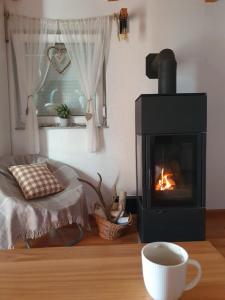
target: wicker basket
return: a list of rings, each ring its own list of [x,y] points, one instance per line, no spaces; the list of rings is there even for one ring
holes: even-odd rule
[[[129,216],[129,220],[128,224],[124,224],[126,225],[112,223],[104,218],[97,215],[94,215],[98,228],[100,238],[101,236],[103,239],[112,240],[113,240],[123,235],[132,223],[132,215]]]

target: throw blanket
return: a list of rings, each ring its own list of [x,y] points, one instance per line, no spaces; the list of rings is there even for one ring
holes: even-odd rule
[[[78,175],[74,169],[68,165],[35,155],[27,156],[5,157],[0,160],[0,249],[13,249],[17,240],[26,239],[35,239],[47,233],[52,229],[56,229],[63,226],[76,222],[84,226],[87,222],[87,209],[82,184],[77,180]],[[37,199],[26,201],[17,183],[8,170],[8,166],[22,164],[36,163],[39,162],[47,162],[49,168],[66,189],[60,193]]]

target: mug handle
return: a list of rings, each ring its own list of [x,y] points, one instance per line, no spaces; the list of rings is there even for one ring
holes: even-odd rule
[[[202,271],[201,266],[198,261],[191,259],[189,259],[188,262],[189,265],[192,265],[197,269],[198,273],[196,276],[190,283],[186,284],[186,286],[184,290],[187,291],[194,288],[199,282],[201,278],[202,274]]]

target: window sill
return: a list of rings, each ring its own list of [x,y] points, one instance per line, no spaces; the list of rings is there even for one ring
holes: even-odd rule
[[[70,125],[66,126],[60,126],[60,123],[55,123],[49,124],[45,123],[47,124],[41,124],[39,125],[39,129],[84,129],[86,128],[86,124],[72,123]]]
[[[45,128],[48,129],[85,129],[86,127],[86,120],[84,116],[71,116],[70,121],[68,126],[60,126],[59,118],[51,116],[53,117],[48,116],[50,117],[38,117],[39,127],[41,129]],[[106,119],[104,119],[102,125],[99,125],[99,128],[108,128]]]
[[[39,128],[40,130],[45,129],[86,129],[86,124],[73,123],[67,126],[60,126],[60,123],[47,123],[45,124],[39,124]],[[15,128],[15,130],[25,130],[25,128],[23,127],[19,127]],[[106,125],[101,125],[103,126],[99,126],[99,128],[110,128]]]
[[[44,116],[40,116],[38,117],[39,129],[75,129],[86,128],[86,122],[84,116],[73,116],[70,118],[68,126],[60,126],[60,122],[58,117],[52,116],[48,116],[42,117]]]
[[[51,116],[53,117],[48,116],[50,117],[38,117],[39,129],[85,129],[86,127],[86,120],[84,116],[78,116],[74,117],[74,116],[70,118],[70,122],[68,126],[60,126],[59,118]],[[98,127],[101,128],[108,128],[108,126],[106,120],[107,119],[104,119],[103,124]],[[26,129],[22,126],[20,127],[14,128],[17,130],[22,130]]]
[[[39,127],[39,129],[86,129],[86,125],[84,124],[78,124],[74,123],[67,126],[60,126],[60,124],[58,123],[54,124],[41,124]],[[100,128],[110,128],[106,125],[107,126],[103,125],[101,125],[103,126],[97,126]]]

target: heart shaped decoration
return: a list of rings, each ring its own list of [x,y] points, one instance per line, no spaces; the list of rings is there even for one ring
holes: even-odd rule
[[[51,64],[58,73],[61,74],[70,66],[71,62],[71,61],[66,48],[65,48],[64,44],[57,44],[54,46],[52,46],[48,48],[47,53],[48,58]]]
[[[86,120],[88,121],[92,118],[92,114],[90,113],[86,113],[85,116]]]

